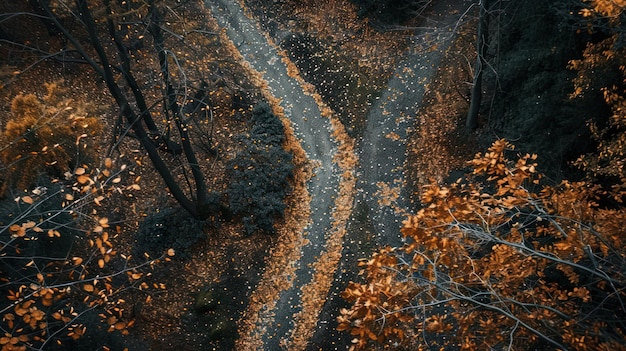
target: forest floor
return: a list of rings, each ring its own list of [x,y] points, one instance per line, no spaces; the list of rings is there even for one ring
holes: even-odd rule
[[[368,129],[366,114],[382,95],[403,56],[398,54],[409,48],[411,27],[387,32],[377,32],[356,16],[354,6],[346,0],[309,3],[305,1],[283,2],[261,1],[248,4],[271,37],[283,39],[277,42],[288,54],[299,69],[304,80],[314,85],[325,103],[336,112],[351,138],[361,140]],[[259,235],[244,238],[238,225],[226,223],[218,230],[211,229],[206,239],[200,241],[187,252],[187,257],[156,267],[151,279],[166,285],[167,289],[138,294],[129,299],[136,322],[130,337],[130,349],[167,350],[171,349],[194,350],[201,348],[228,349],[230,342],[221,344],[212,340],[216,319],[212,312],[194,311],[199,296],[220,281],[229,281],[228,289],[239,291],[227,295],[235,306],[230,322],[243,310],[252,291],[262,278],[267,258],[279,244],[278,237]],[[474,135],[462,132],[463,118],[467,105],[474,37],[472,21],[455,28],[456,35],[433,72],[431,81],[426,87],[412,126],[405,127],[404,139],[408,158],[405,185],[417,191],[431,180],[443,181],[452,170],[462,168],[475,151]],[[151,212],[173,206],[157,176],[150,168],[149,163],[131,142],[125,149],[126,160],[134,165],[135,176],[141,176],[140,185],[143,191],[122,204],[112,205],[113,221],[124,226],[124,232],[134,233]],[[18,83],[2,90],[2,106],[9,106],[10,97],[20,92],[41,89],[39,82],[67,79],[78,101],[87,98],[100,106],[111,106],[112,102],[89,72],[77,65],[59,67],[54,64],[41,70],[25,73]],[[345,247],[342,255],[352,257],[342,262],[339,271],[350,270],[333,289],[331,300],[338,300],[336,294],[348,278],[355,278],[356,260],[371,252],[375,245],[367,242],[376,236],[376,229],[367,223],[370,219],[357,211],[352,217],[348,235],[354,246]],[[317,330],[314,343],[327,349],[338,348],[340,340],[331,347],[335,314],[325,309],[319,319],[325,327]],[[280,230],[289,230],[291,223],[304,220],[298,206],[306,196],[297,191],[287,200],[293,209],[286,214],[286,220],[279,223]],[[244,129],[244,124],[233,119],[226,120],[218,127],[219,141],[227,145],[229,137]],[[457,14],[470,17],[471,13],[464,13],[466,1],[452,0],[445,3],[456,8]],[[135,241],[132,237],[117,238],[121,251],[131,251]],[[394,198],[396,184],[391,181],[391,186],[381,187],[379,194]],[[212,175],[216,180],[224,177],[223,164],[216,167],[223,170]],[[112,120],[111,111],[103,114],[104,120]],[[391,132],[384,135],[387,141],[396,137]],[[439,48],[435,45],[428,48],[433,52]],[[110,140],[103,137],[103,145]],[[334,204],[330,199],[327,206]]]
[[[398,243],[389,238],[397,235],[402,217],[412,210],[407,203],[400,204],[399,189],[410,196],[412,191],[406,188],[418,188],[432,179],[442,181],[451,170],[462,168],[465,161],[473,157],[472,136],[462,130],[464,110],[467,104],[465,93],[470,89],[467,83],[471,76],[468,63],[472,56],[473,28],[468,12],[472,5],[464,1],[441,2],[423,16],[422,29],[406,28],[395,33],[395,41],[385,41],[385,45],[379,45],[381,37],[389,34],[375,32],[365,35],[355,18],[343,13],[350,5],[342,6],[329,2],[319,5],[312,14],[305,3],[301,8],[289,7],[288,3],[260,5],[257,1],[250,5],[262,26],[295,63],[305,80],[314,86],[327,103],[335,110],[351,136],[359,139],[361,163],[358,175],[362,196],[375,198],[383,204],[370,211],[369,218],[353,214],[353,221],[374,223],[374,227],[359,233],[363,223],[353,224],[352,233],[346,234],[350,242],[342,251],[344,257],[351,257],[329,271],[335,284],[331,293],[316,297],[315,304],[327,304],[317,321],[315,334],[298,335],[300,342],[309,343],[306,349],[342,349],[333,329],[336,315],[338,294],[354,271],[357,257],[366,257],[375,244]],[[404,151],[430,161],[427,169],[419,168],[420,173],[406,172],[407,176],[421,176],[405,180],[394,178],[404,166]],[[292,350],[305,349],[282,331],[277,334],[269,324],[262,328],[270,346],[282,346]],[[277,315],[290,316],[301,307],[293,308],[293,304],[285,304],[282,311],[276,310]],[[319,19],[319,13],[332,14],[346,21],[339,31],[337,18]],[[394,217],[388,221],[379,213],[391,207]],[[286,318],[279,329],[288,330],[292,322]],[[367,175],[363,169],[369,165],[378,177]],[[361,60],[362,64],[358,69],[347,63]],[[368,49],[380,55],[358,55]],[[379,228],[382,222],[388,227],[388,234]],[[347,87],[340,92],[330,84]],[[409,51],[405,56],[389,53],[405,51]],[[344,49],[358,46],[358,51]],[[317,217],[311,216],[312,223],[318,221]],[[441,154],[434,156],[432,149]],[[377,56],[387,60],[375,60]]]
[[[396,52],[406,50],[411,44],[407,31],[388,33],[371,32],[367,35],[356,35],[355,32],[365,32],[354,17],[343,30],[336,30],[337,22],[330,18],[323,22],[315,22],[320,12],[331,13],[332,8],[313,14],[304,2],[298,10],[272,7],[270,11],[253,11],[265,29],[290,56],[307,82],[313,84],[324,100],[335,110],[351,136],[361,140],[367,129],[366,112],[381,98],[403,57]],[[410,125],[402,124],[406,153],[408,158],[404,186],[418,191],[431,180],[442,182],[452,170],[463,168],[476,150],[473,135],[469,135],[462,130],[471,73],[474,34],[472,20],[448,23],[441,34],[456,34],[446,50],[440,49],[447,44],[436,41],[437,37],[426,35],[420,38],[423,43],[432,43],[421,50],[441,53],[440,63],[421,61],[429,65],[430,83],[420,82],[424,86],[407,96],[423,95],[421,103],[409,105],[414,109]],[[192,341],[196,345],[219,345],[206,338],[207,330],[212,329],[211,320],[191,311],[195,296],[208,281],[219,281],[224,270],[223,263],[229,262],[230,269],[240,273],[246,269],[256,271],[257,278],[245,273],[241,278],[249,279],[246,296],[263,273],[259,266],[260,261],[276,254],[278,241],[254,238],[237,241],[235,233],[230,239],[220,236],[222,240],[211,239],[193,250],[193,259],[184,264],[184,270],[172,266],[168,285],[177,292],[160,299],[160,306],[149,313],[142,328],[150,337],[153,350],[164,349]],[[366,257],[373,250],[378,232],[371,220],[357,211],[351,218],[349,241],[343,251],[344,258],[337,268],[345,274],[341,277],[330,274],[337,283],[318,305],[328,298],[328,303],[317,319],[318,325],[309,348],[338,349],[350,339],[333,331],[337,311],[329,311],[341,303],[337,295],[350,278],[358,279],[354,273],[358,258]],[[300,308],[293,308],[294,302],[283,294],[287,312],[276,312],[287,318],[283,322],[272,319],[260,339],[247,339],[278,346],[282,340],[283,347],[294,340],[285,339],[293,325],[288,322]],[[471,13],[465,13],[467,2],[459,0],[449,2],[440,11],[450,10],[452,16],[471,18]],[[377,183],[377,195],[387,195],[394,202],[395,187],[400,185],[392,182],[386,188]],[[368,50],[370,54],[361,56],[362,66],[356,67],[346,62],[355,62],[346,53],[345,48],[359,48],[351,51],[356,55]],[[271,27],[278,20],[262,19],[273,11],[273,16],[282,16],[283,24]],[[338,82],[346,82],[348,92],[335,89]],[[398,141],[390,131],[384,135],[384,141]],[[352,7],[324,3],[344,10]],[[303,52],[303,43],[311,44],[308,52]],[[300,17],[295,20],[286,13],[298,13]],[[339,65],[334,69],[327,69],[332,63]],[[406,71],[398,73],[410,79]],[[181,292],[178,286],[190,286]],[[338,9],[337,16],[346,15]],[[190,285],[190,281],[198,281],[197,285]],[[256,53],[254,59],[263,58]],[[321,26],[325,29],[313,30]],[[405,208],[409,213],[413,208]],[[290,349],[298,349],[292,344]]]

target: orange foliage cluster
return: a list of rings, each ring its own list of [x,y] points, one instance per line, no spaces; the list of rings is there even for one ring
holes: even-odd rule
[[[346,330],[355,336],[353,350],[371,349],[373,344],[419,350],[438,348],[479,349],[514,349],[519,350],[551,348],[583,350],[624,349],[625,326],[626,249],[623,225],[626,221],[626,211],[622,208],[608,208],[599,204],[604,199],[623,200],[626,194],[623,190],[605,190],[585,182],[564,182],[556,187],[542,185],[536,169],[535,156],[523,155],[515,162],[506,158],[513,146],[500,139],[484,154],[479,154],[469,163],[474,169],[473,174],[449,186],[429,185],[422,193],[423,208],[406,220],[402,232],[408,241],[402,248],[385,248],[366,261],[361,262],[365,283],[351,283],[342,296],[353,305],[341,311],[338,330]]]
[[[619,17],[622,12],[626,7],[626,0],[585,0],[591,4],[591,9],[583,9],[580,13],[584,16],[591,16],[597,14],[608,17],[611,21],[619,21]]]
[[[27,188],[38,177],[40,172],[46,171],[58,175],[63,173],[94,153],[93,144],[91,138],[100,131],[101,125],[97,119],[89,116],[88,107],[83,103],[77,103],[67,97],[67,89],[61,87],[60,83],[45,84],[48,93],[41,100],[32,94],[18,95],[12,100],[11,111],[13,115],[0,137],[0,161],[5,167],[0,192],[1,196],[9,187],[15,186],[21,189]]]
[[[620,20],[626,9],[626,1],[602,0],[590,1],[591,7],[582,10],[581,15],[591,18],[598,17],[608,18],[609,28],[601,28],[608,33],[609,37],[597,43],[588,43],[581,59],[571,61],[569,68],[576,71],[578,75],[574,81],[575,89],[572,98],[579,97],[596,85],[600,85],[607,105],[611,107],[612,115],[607,126],[602,128],[594,123],[590,123],[592,135],[599,145],[596,152],[582,157],[576,161],[577,165],[590,173],[593,177],[602,176],[615,177],[622,180],[622,184],[626,178],[626,77],[626,48],[619,42],[623,26]],[[614,80],[616,76],[619,83],[611,83],[607,84],[607,80]],[[593,32],[593,25],[589,28]]]

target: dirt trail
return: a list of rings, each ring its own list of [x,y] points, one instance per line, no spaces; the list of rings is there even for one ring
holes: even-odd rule
[[[415,124],[415,119],[431,78],[435,74],[439,61],[451,42],[461,17],[471,5],[472,1],[456,0],[437,1],[429,11],[425,24],[415,31],[410,51],[396,69],[384,92],[368,112],[366,129],[359,146],[361,163],[358,171],[360,195],[356,201],[366,204],[378,236],[378,243],[382,245],[401,246],[402,242],[399,231],[407,210],[413,207],[409,202],[405,180],[406,141],[408,132]]]
[[[259,350],[280,350],[283,343],[290,338],[293,327],[294,317],[302,308],[301,293],[300,288],[310,283],[313,277],[311,266],[324,251],[327,233],[331,230],[335,199],[339,188],[340,179],[338,166],[332,161],[338,146],[333,142],[331,124],[328,118],[324,117],[316,100],[305,91],[299,82],[288,75],[288,68],[274,46],[269,42],[253,19],[248,18],[237,0],[216,0],[206,2],[208,8],[247,62],[255,70],[261,72],[269,90],[274,97],[281,100],[280,104],[284,109],[285,115],[291,122],[297,136],[300,140],[309,160],[318,165],[314,170],[315,175],[307,185],[311,198],[311,221],[302,234],[308,243],[300,248],[300,260],[291,263],[296,267],[295,274],[287,278],[291,286],[282,286],[275,305],[260,311],[258,316],[254,316],[257,324],[250,334],[240,336],[258,344],[249,346]]]
[[[331,124],[328,118],[323,116],[319,105],[295,78],[288,76],[289,69],[278,52],[253,19],[248,18],[238,0],[207,0],[207,6],[220,25],[251,67],[263,73],[271,94],[279,99],[309,159],[319,164],[308,186],[311,198],[311,222],[303,234],[309,243],[301,248],[300,259],[295,262],[295,273],[289,277],[289,287],[281,291],[275,304],[259,312],[254,330],[241,337],[258,342],[250,349],[263,350],[281,350],[289,343],[294,326],[294,317],[302,308],[302,287],[310,283],[313,277],[311,266],[324,251],[328,234],[331,229],[335,198],[340,184],[339,168],[332,162],[338,148],[333,139]],[[379,245],[401,246],[399,231],[406,209],[410,208],[404,188],[404,168],[407,131],[412,125],[430,78],[434,73],[441,57],[451,40],[458,20],[469,6],[470,1],[450,0],[436,3],[424,25],[415,31],[414,44],[398,67],[387,88],[368,112],[367,126],[360,142],[359,191],[357,202],[366,212]],[[335,295],[345,286],[346,277],[339,268],[334,278],[335,283],[318,321],[315,333],[307,349],[323,350],[344,349],[348,341],[332,336],[339,302]],[[359,242],[354,241],[345,245],[342,265],[348,271],[354,270],[355,252],[360,252]]]
[[[337,271],[329,298],[320,315],[316,332],[311,340],[307,350],[346,350],[350,342],[350,335],[336,332],[336,317],[344,302],[338,295],[344,290],[348,281],[356,278],[354,271],[359,258],[363,258],[364,245],[371,246],[375,244],[363,242],[363,232],[368,232],[378,246],[401,246],[403,242],[400,229],[409,209],[413,208],[405,181],[407,134],[416,124],[416,117],[429,83],[436,72],[439,62],[451,43],[457,28],[466,17],[473,2],[465,0],[445,0],[436,2],[426,15],[425,23],[415,30],[412,44],[397,67],[386,88],[368,112],[365,131],[357,146],[360,163],[357,169],[357,191],[355,211],[345,242],[342,261]]]

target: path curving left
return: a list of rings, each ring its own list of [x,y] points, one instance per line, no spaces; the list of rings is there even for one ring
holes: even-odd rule
[[[266,84],[265,89],[283,110],[311,163],[316,165],[313,176],[306,185],[310,196],[310,221],[302,233],[298,233],[301,237],[300,244],[290,248],[294,258],[287,263],[281,276],[275,276],[276,272],[264,275],[259,285],[272,289],[275,297],[264,303],[263,308],[247,312],[244,318],[251,322],[241,324],[240,337],[237,343],[239,349],[260,350],[300,349],[305,347],[307,340],[302,340],[302,334],[312,334],[315,325],[305,326],[306,332],[302,332],[303,309],[310,304],[308,295],[319,286],[320,271],[315,272],[321,261],[332,255],[333,250],[340,255],[341,243],[332,245],[329,240],[337,230],[337,200],[342,197],[339,190],[345,187],[346,171],[337,162],[336,155],[351,149],[337,139],[337,130],[344,128],[329,117],[329,111],[318,98],[294,72],[295,68],[263,32],[254,19],[247,16],[245,10],[237,0],[207,0],[205,4],[227,36],[242,56],[243,64],[261,73]],[[344,193],[344,197],[352,197],[352,192]],[[250,300],[266,298],[266,296],[254,297]],[[319,292],[325,298],[327,292]],[[353,203],[351,198],[343,201]],[[281,279],[281,284],[272,282]]]

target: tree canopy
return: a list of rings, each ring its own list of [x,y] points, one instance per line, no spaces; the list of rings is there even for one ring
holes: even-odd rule
[[[426,188],[421,199],[423,208],[404,222],[402,232],[408,242],[402,247],[384,249],[361,263],[364,282],[350,284],[342,296],[353,304],[341,312],[339,330],[347,330],[356,337],[353,349],[367,349],[372,342],[388,345],[394,344],[411,349],[456,348],[465,350],[494,349],[620,349],[626,329],[623,318],[626,262],[622,224],[626,219],[626,210],[600,205],[601,199],[608,197],[621,204],[626,194],[623,188],[603,189],[590,183],[565,181],[557,186],[542,185],[534,155],[522,155],[515,161],[507,157],[513,145],[499,139],[485,154],[478,154],[470,163],[474,171],[464,179],[446,186],[432,184]]]
[[[350,283],[342,295],[351,305],[342,310],[338,329],[350,332],[354,337],[352,349],[387,348],[425,350],[434,348],[471,350],[488,349],[571,349],[575,350],[624,349],[623,341],[626,333],[624,295],[626,266],[624,242],[626,179],[624,175],[624,98],[626,90],[622,20],[626,3],[598,0],[584,3],[566,3],[579,11],[570,28],[578,28],[578,36],[586,41],[582,57],[570,60],[568,67],[576,73],[571,90],[570,105],[589,103],[581,96],[601,93],[607,106],[585,106],[578,113],[594,110],[597,115],[587,115],[596,148],[573,163],[588,174],[581,182],[564,180],[556,185],[538,171],[537,155],[515,154],[513,145],[502,139],[495,141],[486,153],[479,153],[468,164],[472,171],[452,184],[430,183],[422,192],[420,210],[406,219],[401,230],[407,242],[401,247],[385,248],[360,263],[363,281]],[[538,83],[532,75],[527,80]],[[602,114],[611,111],[607,120]]]

